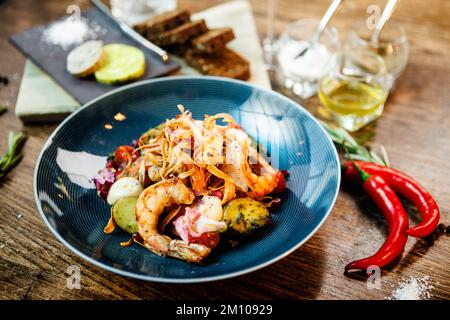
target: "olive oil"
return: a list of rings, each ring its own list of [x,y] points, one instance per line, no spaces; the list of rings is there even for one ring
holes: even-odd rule
[[[320,80],[318,90],[318,94],[322,107],[318,110],[321,115],[330,119],[348,131],[352,132],[357,130],[381,116],[390,87],[389,76],[386,71],[385,63],[382,58],[371,50],[361,49],[351,49],[342,51],[335,54],[331,60],[331,66],[328,75]]]
[[[387,91],[380,85],[375,84],[370,84],[363,82],[347,80],[337,80],[329,78],[323,80],[319,88],[319,97],[321,101],[326,107],[339,114],[346,115],[353,114],[359,116],[366,116],[371,114],[377,110],[386,101]]]
[[[370,120],[374,119],[381,115],[388,91],[379,84],[371,84],[363,81],[359,81],[339,79],[335,79],[327,77],[321,81],[318,91],[319,98],[326,110],[325,112],[331,115],[341,126],[350,131],[356,131]]]

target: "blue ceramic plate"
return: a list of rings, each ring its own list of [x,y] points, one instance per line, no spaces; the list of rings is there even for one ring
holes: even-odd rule
[[[212,281],[241,275],[264,267],[284,257],[295,250],[314,234],[329,214],[337,197],[340,180],[340,169],[338,156],[332,142],[317,121],[298,104],[277,93],[252,86],[244,82],[211,77],[174,77],[145,81],[129,85],[102,96],[92,101],[66,119],[53,133],[43,148],[35,170],[34,187],[37,206],[44,221],[59,240],[77,254],[95,265],[122,275],[145,280],[176,283]],[[202,119],[204,115],[225,112],[230,113],[247,132],[268,147],[274,166],[288,170],[290,175],[281,207],[277,212],[271,213],[273,224],[262,232],[232,248],[223,248],[213,252],[204,265],[191,264],[175,259],[158,257],[137,244],[124,248],[118,244],[129,239],[129,235],[119,229],[107,236],[102,231],[110,215],[108,205],[96,195],[96,190],[90,187],[82,175],[95,167],[94,161],[100,162],[119,145],[128,144],[146,130],[179,113],[176,107],[180,103],[193,112],[194,118]]]

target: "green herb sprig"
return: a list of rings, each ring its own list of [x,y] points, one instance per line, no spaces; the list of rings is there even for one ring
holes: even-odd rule
[[[10,170],[11,170],[19,163],[23,156],[22,151],[23,146],[26,139],[25,135],[21,133],[15,134],[12,132],[10,132],[8,138],[8,147],[7,151],[0,159],[0,180],[1,182]]]
[[[6,106],[0,105],[0,115],[1,115],[7,111],[7,108],[5,107]]]
[[[343,149],[345,153],[345,158],[349,160],[358,160],[376,163],[382,165],[386,166],[390,166],[389,160],[385,149],[382,145],[380,148],[381,152],[381,156],[377,155],[369,146],[363,146],[357,143],[357,142],[345,129],[327,123],[321,120],[320,122],[331,138],[335,144]]]

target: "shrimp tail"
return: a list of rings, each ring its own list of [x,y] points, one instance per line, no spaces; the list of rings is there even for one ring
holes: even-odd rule
[[[204,245],[193,243],[187,244],[182,241],[178,240],[172,240],[169,244],[169,248],[166,255],[183,260],[194,263],[199,263],[210,254],[211,248]]]
[[[187,244],[180,240],[176,239],[171,239],[170,237],[158,234],[150,237],[144,242],[144,246],[154,253],[160,256],[168,256],[179,259],[194,263],[199,263],[210,254],[212,248],[199,244],[195,243]]]

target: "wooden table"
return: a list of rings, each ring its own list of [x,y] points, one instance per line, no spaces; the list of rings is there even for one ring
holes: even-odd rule
[[[341,190],[335,207],[326,222],[310,240],[291,255],[262,270],[236,278],[212,283],[188,285],[173,285],[143,282],[122,277],[96,267],[84,261],[58,242],[41,220],[35,205],[32,188],[34,167],[39,151],[56,125],[24,126],[14,115],[13,111],[25,59],[8,43],[7,38],[12,34],[61,16],[72,1],[47,1],[18,0],[4,2],[0,7],[0,73],[9,77],[11,82],[9,86],[0,88],[0,102],[9,106],[10,111],[0,117],[0,152],[4,152],[8,131],[24,131],[29,137],[25,150],[25,158],[0,187],[0,298],[15,299],[118,299],[234,298],[257,299],[283,298],[306,299],[383,299],[392,294],[393,289],[405,277],[429,276],[433,286],[432,299],[450,299],[450,238],[443,236],[432,246],[423,241],[409,240],[402,260],[390,270],[382,273],[380,289],[368,289],[364,280],[343,276],[344,265],[353,259],[374,253],[385,237],[386,225],[381,215],[367,197],[360,193],[345,189]],[[393,166],[412,175],[431,191],[440,205],[444,223],[450,224],[450,196],[449,180],[450,172],[450,19],[450,0],[410,0],[401,2],[393,18],[401,23],[406,30],[410,41],[410,61],[395,90],[391,95],[382,118],[376,123],[376,135],[371,142],[374,147],[385,145]],[[279,33],[287,22],[300,18],[319,18],[330,1],[295,1],[281,0],[279,4],[277,27]],[[384,1],[348,1],[332,22],[343,34],[353,20],[366,16],[366,7],[374,2],[383,5]],[[71,264],[81,267],[81,289],[66,289],[66,270]],[[253,0],[252,5],[258,28],[262,37],[265,31],[266,13],[265,1]],[[196,11],[221,2],[201,0],[180,0],[180,5]],[[304,104],[314,113],[317,100],[313,99]],[[76,1],[83,9],[88,7],[87,1]]]

